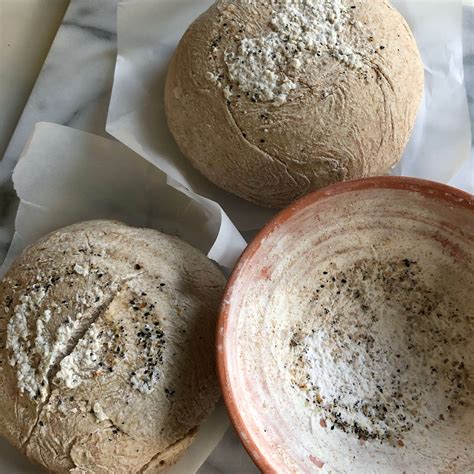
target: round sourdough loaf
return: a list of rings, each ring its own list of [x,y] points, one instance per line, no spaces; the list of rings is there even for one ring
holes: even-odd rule
[[[228,1],[220,0],[194,22],[183,36],[169,67],[165,91],[165,108],[169,127],[180,149],[196,168],[216,185],[255,203],[271,207],[282,207],[310,191],[338,181],[385,174],[397,163],[410,136],[423,92],[423,68],[414,38],[402,16],[386,0],[282,0]]]
[[[200,252],[181,240],[154,230],[133,228],[113,221],[91,221],[74,225],[52,233],[26,249],[0,283],[0,377],[4,382],[5,395],[0,399],[0,433],[30,458],[53,472],[94,473],[120,473],[157,472],[176,461],[192,441],[201,422],[212,412],[219,397],[214,358],[214,327],[225,280],[217,267]]]

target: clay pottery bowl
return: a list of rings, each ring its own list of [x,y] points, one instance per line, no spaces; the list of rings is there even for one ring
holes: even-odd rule
[[[403,177],[380,177],[333,185],[307,196],[278,214],[257,236],[242,255],[228,283],[218,325],[217,342],[218,369],[224,397],[232,421],[246,448],[262,472],[289,473],[314,472],[360,473],[445,472],[474,472],[474,203],[471,195],[438,183]]]

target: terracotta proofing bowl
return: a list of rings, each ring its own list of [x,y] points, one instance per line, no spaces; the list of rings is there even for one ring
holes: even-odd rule
[[[438,183],[403,177],[381,177],[337,184],[308,195],[277,215],[257,236],[242,255],[228,283],[217,329],[217,352],[219,376],[224,397],[232,421],[247,451],[263,472],[468,472],[474,470],[474,338],[474,203],[471,195]]]

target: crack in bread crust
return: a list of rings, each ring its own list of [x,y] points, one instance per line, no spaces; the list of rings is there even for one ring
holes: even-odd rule
[[[198,427],[195,427],[187,434],[164,450],[155,454],[138,472],[138,474],[152,474],[152,472],[160,471],[176,463],[180,454],[189,447],[189,446],[194,440],[198,431]],[[150,467],[154,471],[149,471]],[[155,466],[157,462],[159,466]]]

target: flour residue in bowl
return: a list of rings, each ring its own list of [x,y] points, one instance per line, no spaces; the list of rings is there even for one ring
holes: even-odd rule
[[[335,196],[304,209],[266,236],[248,264],[240,268],[245,277],[238,281],[230,299],[229,348],[228,367],[233,391],[250,438],[256,440],[266,459],[277,466],[287,466],[282,472],[313,472],[316,458],[322,472],[360,473],[441,472],[466,472],[473,465],[474,425],[474,353],[471,348],[474,340],[474,248],[465,227],[467,214],[450,206],[430,205],[423,196],[407,196],[407,192],[375,189],[343,198]],[[464,223],[462,234],[452,222]]]
[[[360,440],[372,440],[397,446],[404,445],[405,433],[422,423],[428,429],[438,420],[445,420],[468,401],[470,394],[467,387],[469,375],[465,367],[463,350],[470,342],[467,331],[455,330],[469,324],[468,318],[448,295],[434,291],[426,285],[417,262],[407,259],[384,262],[374,259],[361,259],[342,272],[331,266],[321,274],[321,285],[312,295],[312,310],[315,316],[295,330],[289,342],[293,362],[289,364],[292,386],[303,394],[311,409],[329,429],[355,435]]]

